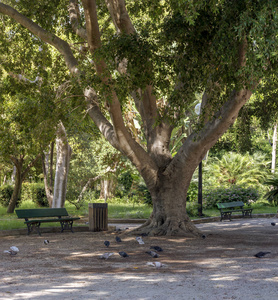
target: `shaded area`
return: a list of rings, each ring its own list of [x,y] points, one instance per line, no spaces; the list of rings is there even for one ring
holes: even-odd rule
[[[125,235],[124,230],[118,235],[122,238],[122,243],[116,243],[115,238],[118,232],[102,233],[83,232],[69,233],[50,233],[39,236],[35,234],[28,236],[12,236],[0,238],[0,298],[17,299],[54,299],[58,297],[62,299],[172,299],[193,299],[243,299],[245,294],[251,299],[275,299],[277,294],[278,272],[278,226],[271,226],[277,219],[253,219],[208,223],[196,225],[206,234],[206,239],[177,237],[143,237],[144,244],[140,245],[136,240],[136,236]],[[159,252],[159,258],[153,259],[145,252],[155,245],[162,247],[164,252]],[[20,252],[15,256],[2,253],[11,246],[17,246]],[[167,266],[156,269],[145,264],[152,261],[159,261]],[[253,257],[259,251],[271,251],[267,257],[260,259]],[[114,255],[105,260],[98,257],[105,252],[114,252]],[[118,251],[125,251],[130,257],[124,258],[119,255]],[[104,244],[104,240],[110,240],[110,245],[108,249]],[[45,239],[49,240],[49,244],[44,244]],[[123,229],[126,225],[117,225]]]

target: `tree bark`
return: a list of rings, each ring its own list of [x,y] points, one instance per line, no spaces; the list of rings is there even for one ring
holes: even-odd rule
[[[7,213],[13,213],[20,195],[23,180],[22,175],[23,164],[24,160],[23,157],[17,161],[15,176],[14,188],[13,193],[10,200],[9,205],[7,209]]]
[[[64,207],[65,202],[66,198],[67,184],[67,179],[71,154],[71,148],[68,143],[66,131],[61,121],[58,126],[57,133],[56,143],[57,155],[56,170],[55,174],[54,193],[53,197],[52,208],[59,208]]]
[[[274,127],[273,136],[272,153],[272,158],[271,171],[274,175],[275,172],[276,164],[276,153],[277,137],[277,123],[275,123]]]
[[[105,179],[101,179],[101,190],[99,198],[101,199],[105,199],[105,201],[106,203],[108,198],[112,198],[114,196],[115,188],[115,183],[113,179],[111,178],[107,179],[106,177]]]
[[[49,153],[45,154],[45,152],[42,156],[42,165],[44,180],[44,185],[47,199],[49,207],[52,207],[53,199],[53,187],[48,181],[49,162],[48,157],[49,157]]]
[[[134,231],[140,234],[145,233],[150,236],[171,235],[179,235],[200,236],[202,235],[201,231],[197,229],[191,221],[186,212],[186,192],[190,183],[191,178],[188,172],[187,176],[164,176],[161,172],[158,176],[159,180],[155,189],[151,190],[151,194],[153,205],[153,211],[150,217],[145,224]]]
[[[19,159],[15,158],[16,157],[11,157],[11,159],[14,164],[16,168],[15,181],[14,190],[9,203],[8,210],[7,208],[7,213],[13,213],[20,195],[21,190],[23,181],[28,173],[30,169],[40,157],[40,155],[38,155],[29,163],[25,169],[23,167],[24,161],[24,157],[22,154]]]

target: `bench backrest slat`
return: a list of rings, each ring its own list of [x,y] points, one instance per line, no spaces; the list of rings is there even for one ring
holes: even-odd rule
[[[18,217],[19,218],[28,218],[47,217],[53,217],[64,216],[68,216],[68,212],[67,212],[66,208],[46,208],[44,209],[21,209],[15,210]]]
[[[222,203],[217,203],[218,208],[220,209],[231,208],[240,207],[244,206],[244,203],[241,201],[236,201],[232,202]]]

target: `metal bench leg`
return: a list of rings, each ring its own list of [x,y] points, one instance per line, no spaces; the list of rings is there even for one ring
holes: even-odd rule
[[[37,223],[35,223],[27,224],[28,233],[26,234],[30,235],[30,234],[34,229],[35,228],[36,228],[39,235],[41,236],[40,228],[40,224],[42,223],[39,222]]]
[[[71,221],[60,221],[61,227],[61,233],[65,230],[71,230],[72,233],[74,233],[72,227],[73,223],[72,219]]]
[[[221,217],[220,221],[227,219],[229,219],[231,222],[231,218],[232,212],[221,212]]]

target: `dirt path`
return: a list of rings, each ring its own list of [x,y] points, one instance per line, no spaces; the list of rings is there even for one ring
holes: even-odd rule
[[[83,232],[58,234],[54,233],[44,234],[41,238],[37,235],[0,237],[0,299],[106,299],[138,300],[165,299],[207,300],[238,299],[278,299],[278,225],[271,226],[271,222],[278,222],[277,218],[270,219],[240,219],[229,222],[219,222],[196,225],[206,234],[206,239],[151,237],[143,237],[145,245],[139,245],[134,236],[119,235],[122,240],[121,244],[115,241],[116,232],[108,233],[99,233]],[[164,251],[159,253],[159,258],[153,259],[146,253],[150,247],[156,245],[162,247]],[[11,246],[17,246],[20,252],[14,257],[2,252]],[[158,261],[166,265],[161,268],[154,268],[146,263]],[[272,253],[260,259],[253,256],[260,251],[268,251]],[[105,252],[115,253],[105,261],[98,257]],[[119,255],[118,251],[125,251],[130,257],[124,258]],[[106,239],[112,244],[107,249],[103,243]],[[44,244],[45,239],[49,240],[49,244]]]

